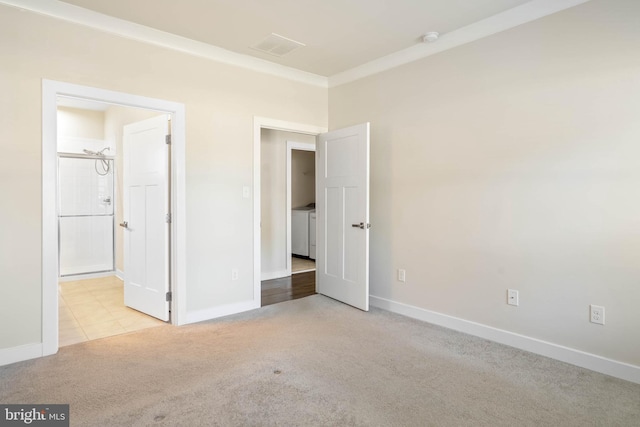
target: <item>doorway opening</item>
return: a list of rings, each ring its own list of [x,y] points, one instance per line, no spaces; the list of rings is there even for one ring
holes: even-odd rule
[[[76,108],[83,103],[94,104],[98,103],[115,108],[135,108],[158,114],[170,115],[172,119],[172,138],[169,151],[172,161],[169,173],[172,191],[170,196],[171,222],[171,244],[166,247],[171,256],[168,260],[173,298],[171,304],[172,324],[181,325],[185,317],[186,305],[184,299],[185,274],[184,270],[185,254],[185,197],[184,193],[185,185],[184,167],[185,155],[185,110],[183,104],[119,92],[47,80],[43,80],[42,152],[43,156],[42,167],[43,245],[42,266],[43,270],[42,291],[43,304],[42,309],[42,356],[56,353],[60,344],[59,327],[60,313],[58,284],[61,271],[58,243],[60,195],[58,181],[59,175],[58,136],[62,130],[58,122],[58,103],[60,99],[73,100]],[[118,171],[117,159],[108,159],[106,147],[96,148],[82,147],[82,151],[90,160],[100,162],[98,171],[105,172],[103,159],[109,168],[115,166],[114,171]],[[116,280],[112,275],[118,270],[113,268],[101,273],[89,273],[91,269],[83,271],[75,270],[76,276],[67,274],[68,278],[102,281],[109,279]],[[97,191],[98,202],[105,208],[118,202],[117,189],[109,202],[107,194]],[[101,243],[102,253],[108,252]],[[102,239],[104,243],[109,240],[108,236]],[[79,183],[83,179],[75,178]]]
[[[167,115],[151,110],[113,105],[101,102],[59,96],[57,105],[58,207],[58,281],[59,347],[166,324],[164,322],[126,306],[124,283],[124,229],[115,225],[123,222],[124,181],[123,168],[126,152],[123,148],[124,128],[131,123],[160,116],[166,119]]]
[[[317,209],[317,263],[315,288],[317,292],[365,311],[369,309],[369,231],[371,227],[369,220],[369,145],[370,123],[365,123],[324,133],[319,127],[299,125],[281,121],[254,117],[254,204],[254,308],[260,307],[261,297],[262,259],[261,232],[262,225],[261,186],[261,168],[263,164],[261,155],[262,129],[296,132],[317,137],[316,183]]]
[[[326,128],[262,118],[254,118],[254,200],[254,299],[256,307],[299,297],[299,286],[304,287],[303,296],[315,293],[315,273],[312,268],[305,268],[307,276],[298,275],[292,276],[292,208],[305,206],[315,202],[315,161],[311,159],[313,170],[309,164],[309,156],[298,168],[292,167],[292,159],[296,151],[304,155],[315,150],[315,137],[319,134],[326,132]],[[303,186],[292,190],[292,183],[299,172],[305,182]],[[309,242],[307,238],[307,251],[296,258],[313,262],[309,256]],[[307,212],[307,236],[309,224],[309,212]],[[306,193],[306,196],[298,197],[299,193]],[[304,180],[313,176],[314,180]],[[299,192],[293,196],[292,191]]]
[[[286,171],[287,181],[286,195],[287,199],[287,228],[286,232],[287,252],[290,262],[287,266],[287,275],[315,271],[316,247],[316,213],[315,209],[316,195],[315,168],[315,141],[310,142],[286,141],[287,161]]]

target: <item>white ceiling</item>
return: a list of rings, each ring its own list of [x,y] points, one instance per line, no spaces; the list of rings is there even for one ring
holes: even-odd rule
[[[323,76],[330,76],[415,45],[427,31],[436,31],[445,34],[525,3],[530,0],[179,0],[66,0],[65,2],[111,16],[220,47],[234,52],[252,56]],[[280,58],[249,48],[273,33],[304,43],[306,46]]]
[[[2,4],[64,20],[121,36],[225,63],[322,87],[333,87],[453,48],[589,1],[585,0],[64,0],[0,0]],[[273,33],[305,44],[281,58],[251,48]],[[422,35],[432,31],[440,32],[441,36],[435,43],[421,43]]]

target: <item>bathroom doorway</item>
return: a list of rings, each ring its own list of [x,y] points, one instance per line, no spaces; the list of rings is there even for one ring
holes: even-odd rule
[[[116,226],[123,219],[123,129],[126,125],[160,115],[158,111],[116,105],[59,96],[57,106],[57,129],[58,261],[59,280],[58,287],[59,345],[63,346],[167,324],[159,320],[125,306],[124,291],[123,230]]]
[[[69,98],[89,102],[99,102],[113,106],[128,107],[154,111],[158,114],[166,114],[171,116],[171,137],[166,140],[171,161],[170,180],[171,190],[169,204],[171,211],[168,251],[168,278],[171,288],[169,307],[171,315],[171,323],[175,325],[185,324],[186,318],[186,302],[184,296],[186,292],[185,251],[186,244],[185,157],[185,108],[184,104],[161,99],[63,82],[43,79],[42,84],[42,280],[42,356],[54,354],[59,350],[59,298],[58,244],[57,207],[58,203],[57,172],[57,132],[58,124],[57,115],[58,99]],[[115,182],[116,193],[114,197],[118,204],[117,195],[118,181]],[[116,157],[116,170],[120,168]],[[116,266],[119,253],[116,249]],[[116,221],[118,211],[116,206]]]

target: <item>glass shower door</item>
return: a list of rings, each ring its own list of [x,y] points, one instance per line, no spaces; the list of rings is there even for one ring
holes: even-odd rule
[[[114,270],[114,223],[113,192],[114,182],[113,167],[103,168],[102,160],[94,158],[74,157],[59,157],[58,169],[59,173],[59,266],[60,276],[94,273]],[[113,160],[104,160],[112,166]]]

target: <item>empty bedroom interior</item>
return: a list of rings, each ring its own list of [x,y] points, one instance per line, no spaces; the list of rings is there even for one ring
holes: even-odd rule
[[[238,318],[240,341],[249,347],[256,336],[244,327],[265,314],[265,324],[256,322],[255,329],[267,335],[284,326],[275,315],[298,320],[299,313],[272,306],[252,311],[260,306],[254,283],[262,278],[269,260],[255,248],[253,226],[257,214],[251,197],[266,183],[255,179],[254,125],[257,116],[332,130],[370,122],[370,301],[373,313],[345,314],[318,295],[317,318],[333,313],[347,323],[359,316],[382,316],[391,325],[398,314],[524,350],[506,365],[515,369],[531,352],[627,381],[621,384],[635,396],[640,383],[640,2],[634,0],[589,0],[572,2],[575,6],[426,56],[370,72],[292,78],[193,55],[15,7],[21,1],[0,0],[0,189],[6,200],[1,215],[0,377],[24,363],[26,373],[32,365],[24,361],[44,356],[42,243],[42,79],[54,80],[185,104],[185,257],[180,273],[185,276],[176,325],[121,336],[130,345],[172,335],[191,324],[234,315],[218,324],[222,331]],[[39,361],[89,354],[98,342],[63,347],[58,354]],[[283,336],[282,342],[307,351],[314,345]],[[262,271],[255,271],[254,257],[264,257]],[[250,362],[271,368],[272,359]],[[324,339],[309,319],[302,322]],[[379,317],[371,323],[387,330]],[[447,42],[446,33],[431,46]],[[201,336],[214,348],[216,339]],[[628,409],[640,413],[637,403]]]

